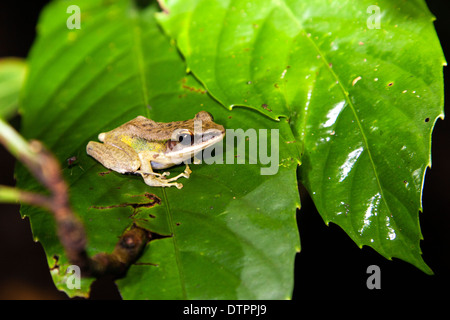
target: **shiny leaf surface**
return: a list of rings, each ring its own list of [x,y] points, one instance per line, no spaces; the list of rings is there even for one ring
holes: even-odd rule
[[[299,170],[300,181],[306,186],[325,222],[334,222],[343,228],[358,246],[369,245],[387,258],[398,257],[413,264],[428,274],[432,272],[421,258],[419,244],[421,237],[418,218],[425,171],[430,164],[431,131],[438,117],[443,117],[443,90],[442,67],[445,62],[432,22],[433,18],[423,0],[409,1],[324,1],[267,0],[257,1],[223,0],[165,0],[165,13],[159,13],[158,19],[164,29],[176,42],[187,62],[188,69],[201,81],[212,95],[226,107],[243,106],[252,108],[272,118],[287,117],[299,149],[303,150],[302,165]]]

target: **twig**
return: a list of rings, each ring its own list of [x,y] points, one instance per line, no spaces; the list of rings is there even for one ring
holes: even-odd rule
[[[34,205],[45,208],[51,211],[51,205],[52,207],[51,201],[48,197],[33,193],[21,190],[13,187],[5,186],[0,185],[0,203],[4,202],[13,203],[19,202]]]
[[[4,120],[0,117],[0,142],[8,149],[10,153],[22,162],[30,162],[37,163],[37,159],[34,152],[31,147],[25,139]]]

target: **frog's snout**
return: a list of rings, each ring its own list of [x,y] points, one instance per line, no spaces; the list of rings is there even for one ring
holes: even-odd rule
[[[105,133],[100,133],[98,136],[98,140],[103,142],[105,138]]]

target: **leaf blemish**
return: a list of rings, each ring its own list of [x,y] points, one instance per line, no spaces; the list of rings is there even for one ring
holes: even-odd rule
[[[121,207],[125,207],[129,206],[133,208],[134,209],[142,208],[142,207],[146,208],[150,208],[156,205],[162,204],[161,203],[161,199],[155,195],[147,192],[143,195],[136,195],[131,197],[145,197],[150,200],[149,202],[139,203],[124,203],[115,205],[105,206],[91,206],[90,208],[102,210],[107,209],[109,209]]]
[[[195,88],[184,84],[182,85],[183,89],[186,89],[192,92],[200,93],[201,94],[205,94],[206,92],[207,91],[200,88]]]
[[[268,106],[267,104],[262,104],[261,107],[270,112],[272,112],[272,111]]]
[[[150,266],[159,267],[159,264],[152,263],[148,262],[137,262],[135,263],[134,264],[134,265],[139,266]]]
[[[355,85],[358,81],[362,79],[362,78],[363,77],[359,76],[352,81],[352,86],[356,86]]]
[[[58,263],[59,261],[59,256],[57,255],[53,255],[54,263],[54,264],[50,269],[50,271],[55,270],[59,270],[59,266],[60,267]]]

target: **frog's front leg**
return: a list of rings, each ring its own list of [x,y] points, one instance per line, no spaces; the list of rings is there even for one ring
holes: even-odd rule
[[[136,173],[143,175],[141,176],[147,175],[151,175],[159,178],[163,178],[170,175],[170,172],[164,172],[161,174],[153,172],[151,167],[150,166],[150,171],[148,168],[145,172],[145,170],[137,170]]]
[[[189,167],[187,163],[186,162],[186,167],[184,172],[172,178],[168,179],[165,180],[168,182],[175,181],[181,177],[188,178],[190,177],[190,175],[192,172]]]
[[[174,181],[173,178],[168,180],[163,177],[168,174],[167,172],[160,174],[154,173],[152,167],[151,168],[150,154],[146,152],[140,152],[139,156],[141,164],[141,169],[136,172],[140,173],[143,178],[145,183],[150,186],[159,187],[167,187],[174,186],[180,189],[184,186],[180,183],[173,183],[170,181]]]

